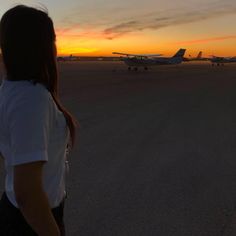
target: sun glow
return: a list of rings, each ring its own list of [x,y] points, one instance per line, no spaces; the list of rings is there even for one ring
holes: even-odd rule
[[[105,14],[105,9],[101,8],[94,18],[91,14],[89,18],[85,15],[79,13],[71,16],[71,12],[64,22],[58,22],[56,25],[58,52],[59,55],[95,56],[111,56],[113,51],[123,52],[137,54],[163,54],[167,56],[171,56],[180,48],[187,48],[187,55],[195,55],[201,50],[205,56],[211,55],[228,56],[236,56],[236,35],[231,23],[236,21],[236,14],[232,11],[232,7],[228,7],[222,3],[216,3],[215,7],[210,7],[205,3],[201,6],[209,11],[196,12],[194,6],[186,5],[186,9],[179,12],[178,9],[173,12],[165,11],[165,17],[161,12],[157,12],[154,16],[142,14],[141,8],[138,17],[133,13],[126,14],[117,16],[118,12],[113,15]],[[236,7],[236,2],[232,5]],[[90,13],[89,8],[86,13]],[[130,15],[134,18],[132,21]]]
[[[137,54],[138,53],[173,55],[180,47],[188,49],[186,54],[197,54],[200,50],[206,55],[236,56],[236,33],[234,24],[231,22],[236,22],[236,0],[176,0],[174,8],[171,1],[159,0],[154,0],[106,1],[106,5],[103,0],[89,0],[83,1],[69,0],[65,1],[41,0],[40,2],[47,7],[50,16],[53,20],[56,29],[57,37],[58,55],[97,56],[111,56],[113,51],[118,51]],[[4,12],[15,4],[14,0],[1,1],[0,17]],[[21,4],[33,4],[35,0],[21,0]]]
[[[95,48],[84,48],[73,46],[75,47],[64,47],[58,46],[58,55],[62,55],[63,56],[72,54],[75,55],[82,55],[87,54],[92,55],[96,52],[99,51]]]

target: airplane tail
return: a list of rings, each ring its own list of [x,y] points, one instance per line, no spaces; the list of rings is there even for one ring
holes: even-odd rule
[[[197,59],[201,59],[202,57],[202,51],[200,51],[197,57]]]
[[[172,57],[175,58],[183,58],[186,51],[186,49],[181,49]]]

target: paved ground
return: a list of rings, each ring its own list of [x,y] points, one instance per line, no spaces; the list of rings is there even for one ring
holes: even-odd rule
[[[166,67],[159,67],[147,72],[128,72],[120,62],[112,63],[105,62],[97,63],[80,62],[80,63],[62,63],[60,67],[62,99],[80,121],[81,126],[76,147],[71,156],[71,169],[68,184],[69,196],[66,206],[65,214],[68,236],[200,236],[229,236],[236,235],[236,217],[235,213],[236,205],[236,88],[236,66],[217,67],[213,68],[207,64],[198,65],[194,64]]]

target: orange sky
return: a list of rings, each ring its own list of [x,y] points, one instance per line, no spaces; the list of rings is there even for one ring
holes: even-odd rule
[[[159,53],[167,55],[172,55],[181,47],[187,49],[187,55],[196,55],[199,51],[203,51],[204,55],[236,56],[236,26],[231,22],[236,22],[236,0],[175,0],[174,7],[172,1],[160,0],[132,0],[126,1],[122,0],[118,1],[112,0],[108,1],[102,0],[83,0],[79,1],[73,0],[59,0],[55,1],[51,0],[43,0],[39,1],[47,7],[50,15],[53,18],[57,34],[57,39],[58,53],[61,55],[105,56],[111,56],[113,51],[117,51],[131,53]],[[7,0],[1,3],[0,15],[11,6],[15,1],[11,0]],[[21,3],[33,5],[38,5],[38,1],[26,0]]]

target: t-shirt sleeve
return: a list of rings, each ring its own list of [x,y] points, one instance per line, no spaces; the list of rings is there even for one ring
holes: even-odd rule
[[[18,96],[10,106],[9,111],[9,121],[10,141],[11,155],[9,164],[13,166],[23,164],[39,161],[48,161],[48,153],[47,153],[49,137],[49,98],[47,90],[37,86],[32,85],[32,86]]]

